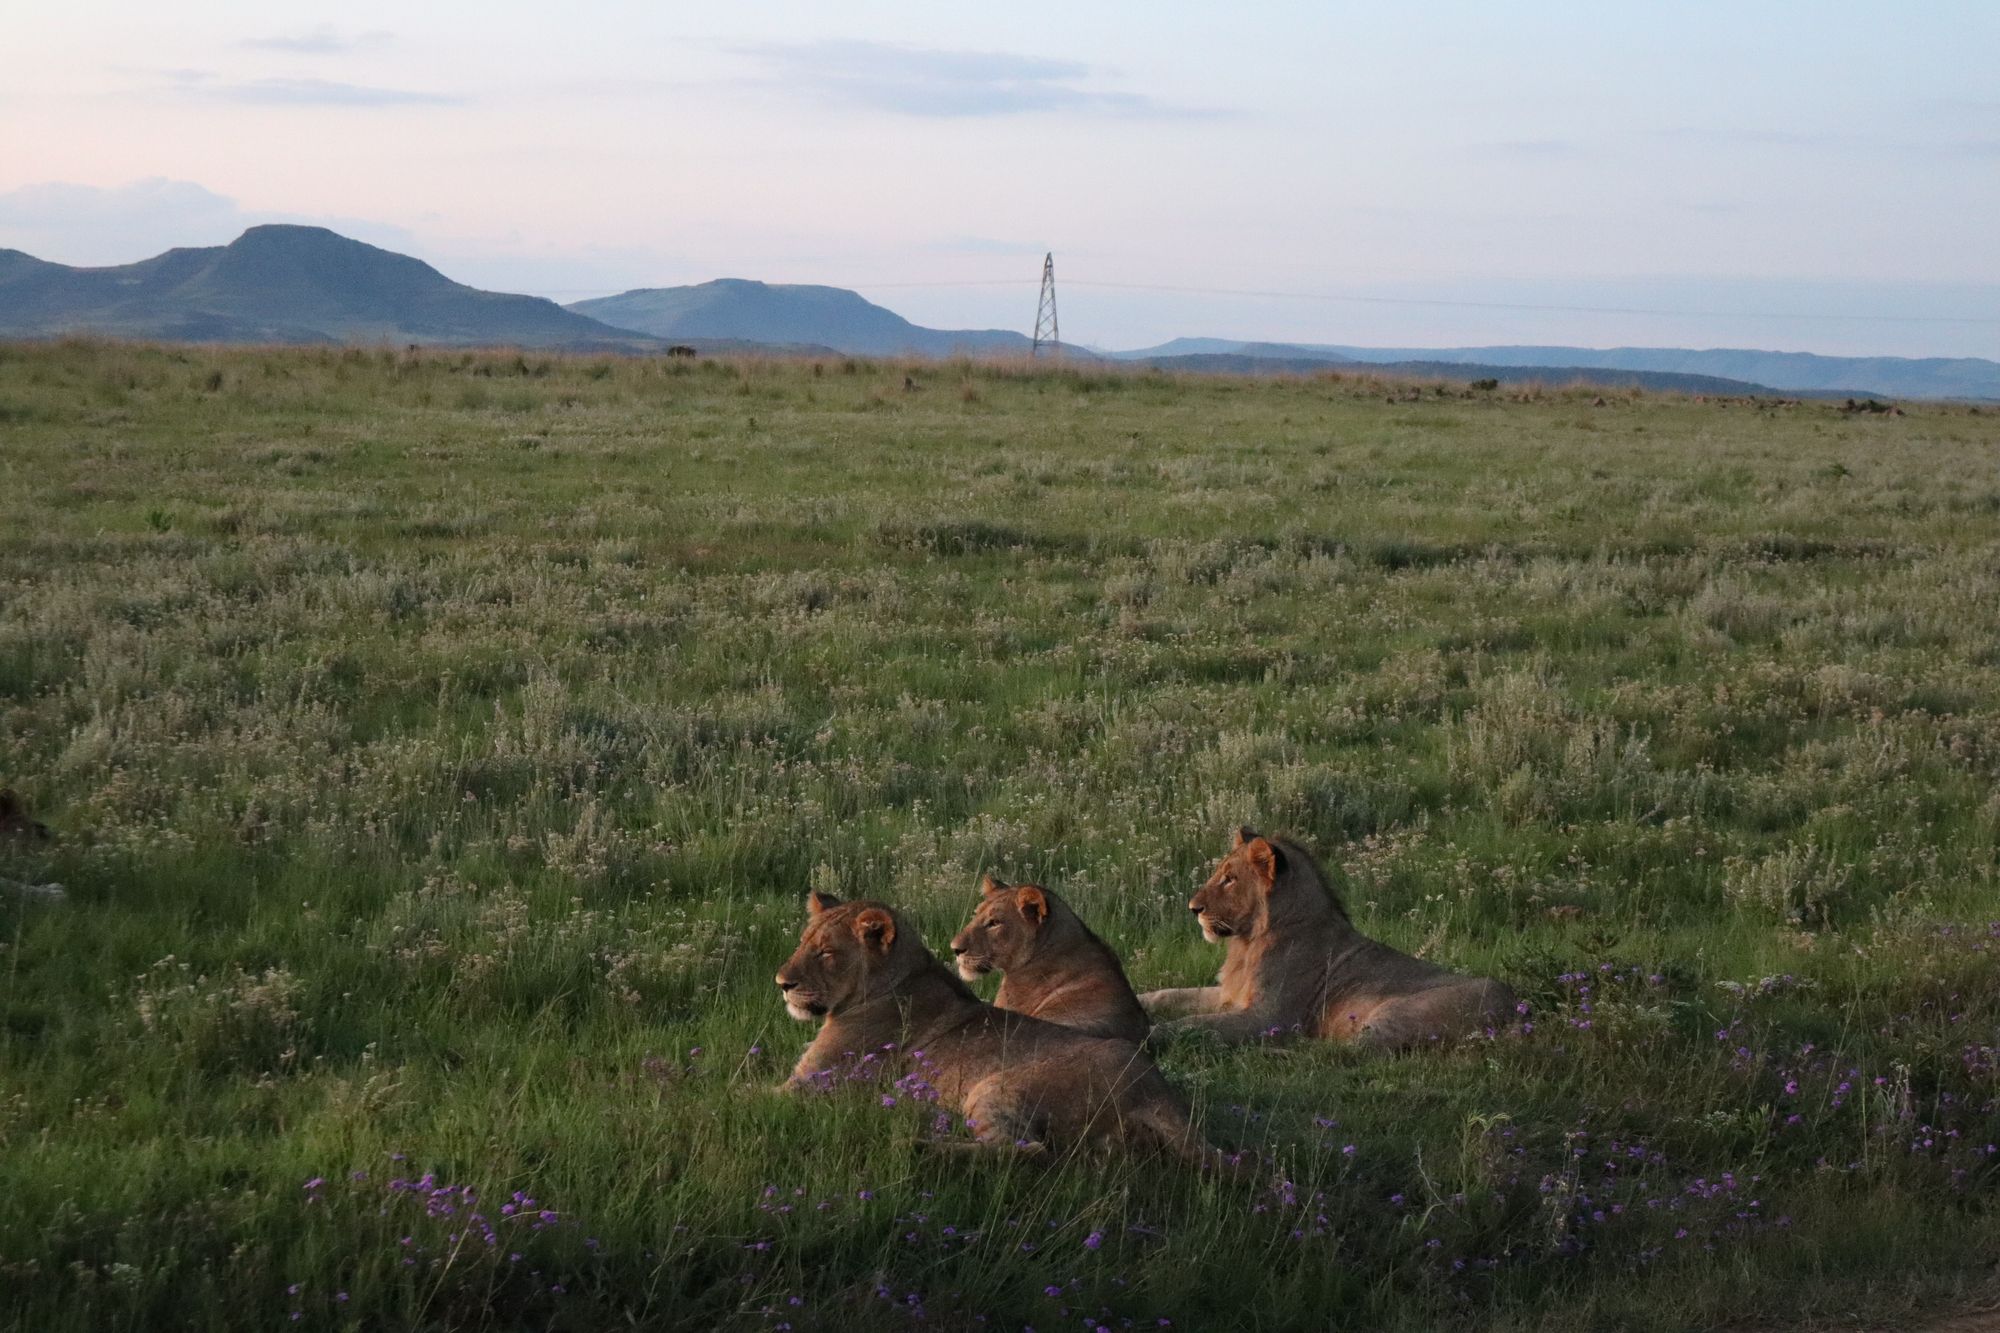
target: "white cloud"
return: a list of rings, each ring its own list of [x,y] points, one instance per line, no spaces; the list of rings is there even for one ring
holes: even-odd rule
[[[158,71],[164,79],[166,93],[191,100],[265,106],[287,106],[329,108],[365,108],[461,105],[468,99],[459,95],[422,90],[387,88],[319,78],[266,77],[232,78],[199,68]]]
[[[384,46],[393,40],[393,33],[377,30],[354,33],[344,32],[329,24],[321,24],[310,29],[243,40],[241,45],[251,49],[297,55],[325,55],[344,54]]]
[[[917,117],[962,118],[1057,112],[1144,118],[1208,117],[1218,112],[1165,103],[1145,95],[1090,86],[1097,71],[1084,62],[1002,52],[929,49],[873,41],[827,40],[808,43],[769,42],[735,49],[767,66],[777,85],[824,102]]]

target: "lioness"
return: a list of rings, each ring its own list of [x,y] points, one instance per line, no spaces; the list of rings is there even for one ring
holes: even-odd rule
[[[1138,997],[1155,1021],[1184,1015],[1168,1029],[1200,1028],[1234,1042],[1297,1029],[1309,1035],[1389,1049],[1460,1035],[1501,1022],[1516,1004],[1512,992],[1498,980],[1455,974],[1366,937],[1353,924],[1316,860],[1294,841],[1263,838],[1247,827],[1236,830],[1229,853],[1190,902],[1208,940],[1227,944],[1218,986],[1158,990]]]
[[[1011,886],[989,874],[981,878],[982,899],[971,920],[950,942],[959,975],[968,982],[997,969],[1004,974],[994,1005],[1094,1035],[1136,1042],[1143,1040],[1151,1026],[1116,956],[1056,894],[1037,884]]]
[[[1206,1165],[1219,1159],[1192,1128],[1183,1105],[1149,1058],[1132,1044],[1090,1036],[983,1003],[929,951],[914,928],[880,902],[847,902],[814,892],[799,948],[775,976],[790,1015],[802,1021],[824,1020],[787,1082],[786,1091],[826,1086],[872,1054],[891,1073],[916,1074],[928,1082],[942,1104],[958,1107],[982,1145],[1057,1150],[1085,1143],[1164,1153]]]

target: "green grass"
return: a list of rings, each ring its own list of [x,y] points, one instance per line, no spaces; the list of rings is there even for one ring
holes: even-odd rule
[[[0,853],[0,877],[65,882],[67,905],[0,901],[0,1323],[39,1329],[309,1327],[1056,1327],[1657,1328],[1905,1319],[1978,1296],[1997,1243],[2000,821],[2000,418],[1939,406],[1900,417],[1626,394],[1409,392],[1362,378],[1238,381],[1008,367],[629,361],[478,355],[66,346],[0,346],[0,772],[59,833],[52,848]],[[1122,953],[1138,986],[1197,983],[1218,965],[1182,905],[1237,822],[1303,837],[1340,868],[1362,925],[1405,949],[1505,978],[1532,1002],[1531,1030],[1403,1058],[1177,1043],[1162,1058],[1212,1138],[1263,1163],[1231,1180],[1121,1162],[971,1163],[924,1152],[930,1107],[769,1095],[808,1034],[785,1019],[769,978],[797,935],[807,884],[894,901],[940,946],[971,912],[980,870],[1055,884]],[[390,1182],[425,1175],[478,1193],[446,1216]],[[490,1250],[464,1220],[472,1208],[502,1233]]]

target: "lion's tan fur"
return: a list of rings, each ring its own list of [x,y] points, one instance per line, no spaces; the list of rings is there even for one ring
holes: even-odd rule
[[[1230,851],[1190,902],[1208,939],[1225,943],[1225,960],[1216,986],[1150,992],[1139,999],[1156,1021],[1177,1017],[1174,1028],[1204,1028],[1232,1041],[1292,1033],[1391,1048],[1456,1037],[1502,1023],[1516,1004],[1512,992],[1498,980],[1461,975],[1412,957],[1363,934],[1352,924],[1320,865],[1305,848],[1288,839],[1267,839],[1241,828]]]
[[[988,875],[982,883],[982,899],[969,922],[953,939],[950,946],[961,977],[969,981],[995,970],[1004,974],[994,1005],[1089,1034],[1136,1042],[1144,1039],[1150,1025],[1117,957],[1060,897],[1041,885],[1009,885]]]
[[[799,948],[776,976],[793,1017],[822,1021],[786,1086],[795,1090],[835,1084],[867,1058],[891,1075],[919,1074],[936,1092],[940,1102],[963,1113],[980,1142],[994,1147],[1032,1144],[1057,1149],[1093,1145],[1168,1154],[1205,1165],[1217,1159],[1191,1126],[1182,1103],[1146,1054],[1130,1043],[1098,1038],[983,1003],[928,951],[912,924],[876,901],[846,903],[815,893]]]

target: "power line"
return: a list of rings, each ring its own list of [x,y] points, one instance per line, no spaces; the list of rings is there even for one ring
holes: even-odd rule
[[[1226,289],[1070,279],[1071,286],[1181,294],[1216,295],[1369,304],[1543,312],[1607,314],[1687,318],[1746,318],[1820,321],[1855,321],[1905,323],[1945,323],[2000,326],[2000,317],[1769,312],[1757,311],[1677,310],[1654,308],[1480,301],[1439,298],[1394,297],[1247,289]]]
[[[1465,299],[1376,296],[1341,293],[1212,287],[1080,279],[1072,277],[1065,281],[1073,287],[1183,295],[1216,296],[1333,303],[1528,312],[1617,315],[1694,319],[1749,319],[1836,323],[1842,322],[2000,326],[2000,317],[1806,312],[1705,310],[1488,301]],[[955,280],[863,281],[852,285],[858,290],[945,289],[1023,286],[1017,278]],[[604,288],[572,289],[543,289],[542,295],[575,295],[604,292]]]
[[[1766,319],[1842,322],[1927,323],[2000,325],[2000,317],[1866,314],[1810,312],[1697,310],[1641,307],[1483,301],[1464,299],[1402,297],[1262,289],[1224,288],[1079,279],[1066,279],[1069,286],[1188,295],[1223,296],[1342,303],[1560,313],[1577,313],[1650,316],[1656,317]],[[962,281],[924,281],[862,284],[874,288],[944,288],[1018,285],[1018,280],[985,279]]]

